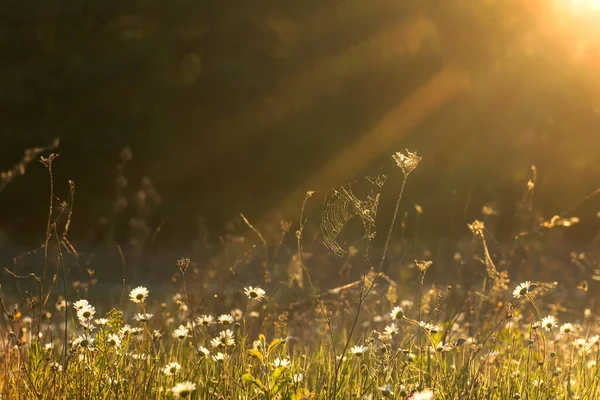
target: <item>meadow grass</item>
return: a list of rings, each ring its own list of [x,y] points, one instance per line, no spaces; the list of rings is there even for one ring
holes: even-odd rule
[[[436,285],[434,262],[423,260],[394,259],[392,234],[406,180],[420,160],[414,153],[398,153],[393,157],[404,179],[381,254],[374,263],[353,247],[341,257],[341,271],[352,264],[365,266],[356,279],[336,286],[315,279],[321,258],[307,255],[304,245],[305,227],[304,206],[296,234],[298,247],[287,271],[277,274],[270,262],[267,239],[243,217],[264,245],[265,255],[255,282],[231,282],[225,291],[198,284],[198,269],[190,259],[182,258],[174,266],[174,285],[129,286],[121,301],[111,305],[104,293],[94,290],[93,270],[84,291],[80,281],[68,282],[65,258],[73,255],[67,237],[72,208],[65,202],[57,215],[52,194],[45,242],[43,275],[20,274],[7,270],[12,279],[27,282],[34,288],[22,300],[1,292],[2,330],[0,389],[5,399],[329,399],[599,399],[600,353],[598,319],[588,306],[587,283],[574,290],[553,282],[511,281],[506,261],[517,253],[507,249],[502,255],[488,248],[490,233],[482,220],[469,224],[472,235],[447,265],[458,270],[456,283]],[[559,217],[537,225],[544,233],[565,228],[578,221]],[[595,271],[598,265],[586,253],[572,253],[572,260]],[[43,160],[52,177],[52,156]],[[392,267],[384,268],[389,249]],[[67,226],[59,235],[58,221]],[[578,293],[572,301],[565,293]],[[361,203],[355,207],[365,214]]]

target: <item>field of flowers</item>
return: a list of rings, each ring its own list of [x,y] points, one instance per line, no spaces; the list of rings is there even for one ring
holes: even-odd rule
[[[61,262],[50,285],[38,276],[12,274],[14,279],[35,281],[40,293],[25,292],[23,300],[0,293],[2,318],[0,392],[3,399],[289,399],[408,399],[412,400],[513,399],[600,399],[600,333],[597,315],[592,311],[595,301],[586,281],[575,287],[567,282],[512,281],[510,275],[524,242],[502,253],[493,250],[485,220],[468,224],[472,236],[446,265],[457,270],[456,282],[438,283],[433,261],[394,259],[394,251],[389,250],[392,268],[383,268],[389,249],[394,248],[392,233],[402,193],[401,189],[382,253],[375,264],[353,247],[341,257],[343,266],[368,261],[357,279],[336,287],[316,280],[321,258],[305,254],[303,216],[296,234],[298,249],[285,275],[293,280],[258,278],[253,282],[233,283],[225,293],[198,282],[192,260],[183,257],[174,266],[173,292],[152,285],[123,287],[122,301],[114,303],[100,290],[61,278]],[[589,252],[570,252],[570,262],[598,276],[598,265]],[[565,229],[578,221],[573,218],[557,217],[536,225],[542,233]],[[393,156],[405,180],[420,160],[411,152]],[[526,264],[520,264],[519,275],[534,275]]]

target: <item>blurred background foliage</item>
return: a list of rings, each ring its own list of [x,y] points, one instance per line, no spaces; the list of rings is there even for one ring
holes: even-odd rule
[[[62,139],[54,169],[58,196],[67,200],[69,178],[77,185],[72,237],[81,243],[101,243],[115,236],[115,212],[148,215],[151,233],[160,227],[162,244],[189,243],[206,229],[218,236],[241,211],[261,225],[284,217],[295,222],[306,190],[329,190],[390,162],[391,153],[406,148],[417,150],[424,160],[409,182],[404,210],[420,203],[424,210],[422,236],[448,237],[468,235],[466,223],[481,215],[481,205],[492,202],[501,214],[505,235],[512,229],[514,213],[525,192],[531,165],[537,165],[538,177],[534,203],[548,218],[567,209],[600,185],[600,79],[597,72],[600,65],[598,10],[572,8],[568,0],[343,0],[321,1],[224,0],[26,1],[5,0],[0,25],[0,171],[17,163],[24,149]],[[42,165],[34,162],[23,177],[12,182],[0,195],[0,225],[7,243],[37,243],[43,235],[48,198],[47,173]],[[578,244],[592,240],[598,229],[600,203],[592,199],[576,210],[582,221],[573,238]],[[140,189],[157,195],[149,211],[120,203],[120,191],[135,199]],[[131,148],[132,159],[122,166],[122,148]],[[114,183],[119,176],[127,178],[126,188]]]

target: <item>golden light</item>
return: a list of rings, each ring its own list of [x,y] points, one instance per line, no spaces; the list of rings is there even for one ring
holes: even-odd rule
[[[583,12],[596,11],[600,11],[600,0],[559,0],[564,3],[564,5],[570,8],[575,12],[579,13]]]

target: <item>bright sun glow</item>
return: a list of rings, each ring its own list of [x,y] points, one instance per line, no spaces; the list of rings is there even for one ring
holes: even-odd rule
[[[600,0],[562,0],[567,6],[571,7],[575,11],[581,11],[600,10]]]

